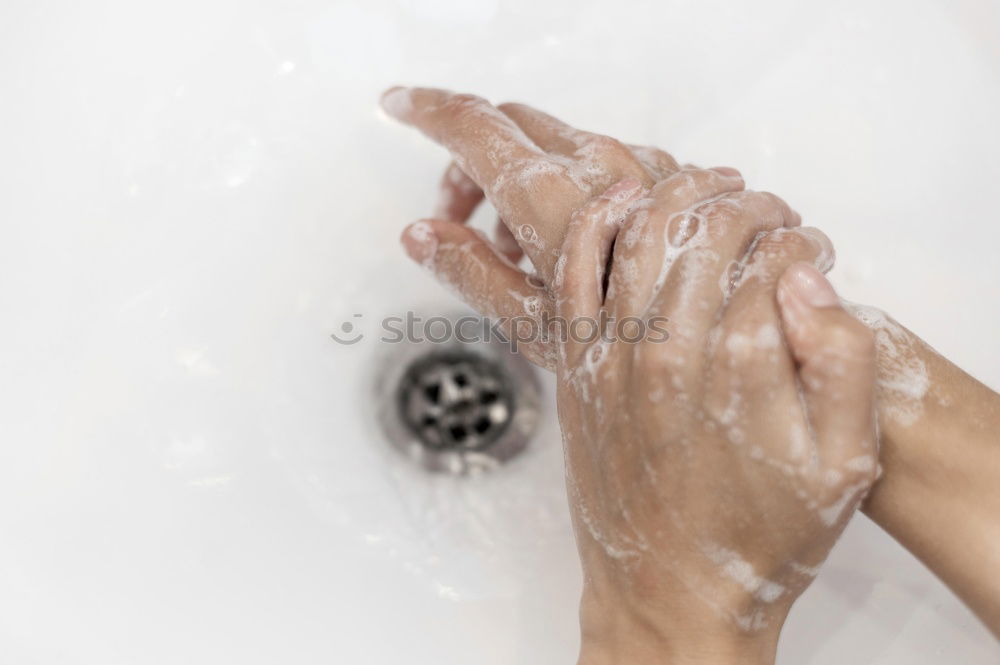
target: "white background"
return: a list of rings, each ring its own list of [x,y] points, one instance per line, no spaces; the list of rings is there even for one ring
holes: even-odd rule
[[[840,257],[832,279],[845,297],[884,308],[978,378],[998,387],[1000,114],[1000,5],[987,1],[804,2],[791,0],[622,2],[457,0],[217,2],[6,2],[0,15],[0,663],[288,663],[547,664],[574,662],[579,574],[563,495],[558,438],[551,413],[532,451],[481,481],[428,478],[388,451],[368,414],[376,344],[336,347],[327,336],[357,312],[365,323],[412,305],[433,314],[453,301],[406,260],[395,242],[403,224],[429,212],[446,156],[415,133],[393,125],[374,110],[378,91],[394,83],[436,85],[534,104],[584,128],[666,148],[683,161],[740,167],[751,187],[776,191],[834,240]],[[787,624],[779,661],[791,665],[996,663],[997,645],[949,592],[864,518],[859,516]]]

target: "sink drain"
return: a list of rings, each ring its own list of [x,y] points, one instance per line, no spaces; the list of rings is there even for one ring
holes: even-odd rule
[[[392,349],[383,360],[377,387],[378,417],[383,430],[391,444],[429,470],[459,473],[495,467],[523,450],[534,433],[539,415],[539,389],[533,368],[521,356],[511,353],[503,343],[441,343],[423,342],[404,344]]]
[[[407,369],[398,391],[399,405],[405,423],[422,444],[434,450],[460,449],[469,450],[485,450],[507,429],[516,407],[509,380],[499,365],[473,353],[432,353],[414,363]]]

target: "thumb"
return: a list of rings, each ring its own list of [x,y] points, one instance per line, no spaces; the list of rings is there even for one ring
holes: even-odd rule
[[[816,437],[821,467],[860,480],[873,479],[876,467],[874,412],[875,352],[874,333],[845,310],[829,281],[810,264],[800,262],[792,265],[780,277],[777,287],[777,299],[786,339],[795,360],[809,420]]]

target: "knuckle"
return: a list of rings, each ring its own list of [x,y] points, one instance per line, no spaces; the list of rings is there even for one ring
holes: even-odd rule
[[[709,223],[713,225],[723,225],[730,227],[741,223],[743,216],[743,209],[739,202],[736,198],[729,196],[723,196],[723,197],[705,204],[700,207],[698,211],[706,220]]]
[[[745,194],[744,198],[753,211],[755,217],[763,228],[779,228],[783,225],[788,206],[781,198],[771,192],[761,191],[752,191]]]
[[[497,108],[504,113],[511,112],[515,113],[523,109],[523,105],[515,102],[504,102],[497,105]]]
[[[734,175],[726,175],[711,169],[698,169],[693,172],[700,187],[706,190],[715,191],[733,191],[741,193],[744,191],[745,185],[742,174],[738,172]],[[733,182],[735,178],[739,179],[738,187],[733,187]]]
[[[766,232],[758,239],[755,251],[768,255],[810,256],[818,252],[818,244],[815,239],[796,230],[779,229]]]
[[[763,232],[753,224],[745,221],[740,228],[744,234],[744,241],[749,245],[748,249],[749,257],[738,279],[738,286],[756,278],[768,284],[779,279],[791,264],[800,261],[807,262],[822,268],[827,263],[822,246],[813,238],[795,229],[778,228]]]
[[[609,136],[597,134],[593,134],[588,137],[585,144],[597,153],[625,153],[632,154],[630,150],[619,141]]]
[[[823,247],[817,238],[805,233],[801,233],[796,229],[790,229],[778,228],[761,234],[754,249],[755,260],[761,257],[770,259],[777,258],[795,258],[803,260],[811,260],[823,253]]]
[[[642,163],[630,148],[616,139],[604,135],[594,134],[587,137],[583,144],[584,151],[621,174],[635,176],[645,173]]]
[[[721,177],[721,175],[713,171],[701,169],[690,169],[681,171],[673,176],[672,179],[675,183],[672,189],[677,192],[687,189],[695,190],[699,195],[707,196],[716,191],[718,182]]]
[[[629,149],[638,162],[657,174],[660,177],[666,177],[680,170],[680,167],[676,160],[668,153],[652,146],[636,145],[630,145]]]

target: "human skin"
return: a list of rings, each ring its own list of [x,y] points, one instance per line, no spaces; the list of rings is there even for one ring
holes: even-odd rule
[[[647,187],[669,182],[679,197],[688,192],[691,206],[705,199],[716,184],[707,170],[683,169],[662,149],[628,146],[607,137],[580,131],[525,105],[500,105],[498,109],[477,97],[432,89],[392,89],[382,99],[388,113],[448,147],[460,173],[467,173],[473,186],[453,174],[445,181],[450,201],[439,217],[410,226],[402,239],[411,255],[456,289],[467,302],[486,316],[537,315],[556,311],[550,292],[555,264],[572,212],[611,184],[631,176]],[[871,326],[877,339],[876,407],[879,427],[881,477],[863,506],[865,512],[944,580],[997,635],[1000,636],[1000,396],[936,353],[915,335],[877,310],[855,307],[854,314]],[[462,223],[485,193],[535,267],[535,274],[527,276],[506,257],[517,257],[509,247],[504,252]],[[536,343],[523,345],[526,357],[553,370],[558,357],[550,345]],[[711,171],[730,180],[731,192],[743,189],[742,179],[732,169],[721,168]],[[619,261],[619,243],[615,244],[612,267]],[[800,222],[793,213],[785,226],[796,226]],[[463,184],[448,191],[447,180]]]
[[[580,663],[773,663],[779,632],[795,599],[809,585],[875,477],[874,335],[844,310],[822,275],[801,260],[823,265],[830,253],[829,240],[814,230],[780,228],[790,211],[777,200],[744,192],[724,193],[679,216],[640,213],[675,206],[672,188],[653,189],[646,209],[634,206],[642,193],[638,180],[625,180],[573,213],[552,289],[558,314],[565,321],[598,320],[602,309],[617,321],[668,317],[672,336],[667,340],[567,342],[558,348],[558,404],[566,457],[568,490],[585,580],[581,612],[582,639]],[[634,242],[626,259],[611,265],[610,283],[631,285],[604,294],[601,277],[614,238],[630,234],[671,239],[667,257],[655,243]],[[781,321],[771,295],[781,288]],[[738,275],[729,274],[734,261],[742,263]],[[791,344],[781,345],[783,327]]]

